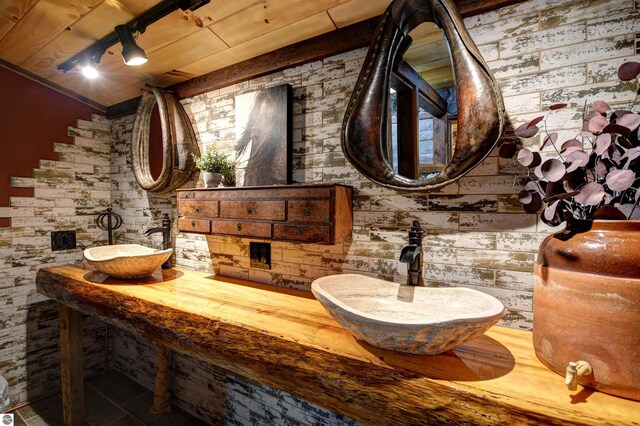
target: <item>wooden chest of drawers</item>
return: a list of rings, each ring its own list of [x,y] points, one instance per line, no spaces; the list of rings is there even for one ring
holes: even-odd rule
[[[178,190],[178,199],[179,231],[186,232],[226,235],[286,241],[306,242],[320,244],[333,244],[351,239],[353,205],[351,187],[337,184],[307,184],[299,185]]]

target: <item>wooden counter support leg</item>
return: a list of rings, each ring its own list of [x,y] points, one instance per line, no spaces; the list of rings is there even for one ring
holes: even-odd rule
[[[64,424],[68,426],[81,425],[85,420],[84,387],[83,357],[82,326],[82,313],[64,305],[60,304],[60,343],[61,365],[62,398],[63,404]]]
[[[155,381],[154,398],[154,405],[150,408],[149,412],[154,415],[164,413],[171,412],[171,408],[169,402],[169,395],[168,386],[169,382],[168,367],[167,348],[156,341],[156,347],[157,369]]]

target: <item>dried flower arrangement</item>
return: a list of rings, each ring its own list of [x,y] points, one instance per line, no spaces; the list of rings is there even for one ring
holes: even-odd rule
[[[604,219],[640,219],[640,145],[638,134],[640,123],[640,113],[632,111],[635,101],[629,110],[613,110],[605,101],[595,101],[590,110],[584,109],[582,131],[574,138],[558,144],[558,133],[547,131],[547,121],[554,111],[567,107],[565,103],[550,105],[550,112],[518,127],[515,131],[516,136],[523,139],[535,137],[543,126],[544,133],[540,143],[540,151],[551,146],[558,157],[544,160],[539,152],[524,148],[513,142],[502,143],[499,152],[500,157],[511,159],[518,166],[520,182],[526,187],[519,194],[519,200],[526,212],[535,213],[545,204],[541,219],[550,226],[556,226],[565,221]],[[636,101],[640,95],[640,62],[626,62],[618,70],[618,77],[623,81],[636,80]]]

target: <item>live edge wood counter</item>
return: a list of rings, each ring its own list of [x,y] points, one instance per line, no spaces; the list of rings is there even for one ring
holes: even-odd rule
[[[76,327],[81,315],[77,311],[91,315],[182,352],[192,354],[258,382],[286,391],[370,425],[433,424],[640,424],[640,403],[582,389],[571,393],[563,385],[563,379],[543,366],[533,354],[530,333],[497,327],[491,328],[485,336],[439,356],[414,356],[378,349],[357,341],[332,320],[310,293],[176,269],[165,270],[134,283],[110,278],[82,264],[40,269],[37,278],[37,291],[59,302],[66,317],[66,326]],[[61,352],[77,357],[77,341],[61,339]],[[77,383],[81,370],[62,371],[67,376],[66,383]],[[82,407],[67,407],[81,414]]]

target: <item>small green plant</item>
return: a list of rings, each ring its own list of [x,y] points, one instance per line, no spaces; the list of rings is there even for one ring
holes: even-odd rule
[[[235,171],[235,166],[229,158],[228,154],[217,152],[219,151],[211,150],[206,152],[202,157],[192,154],[196,167],[203,172],[218,173],[222,173],[224,176],[233,167]]]

